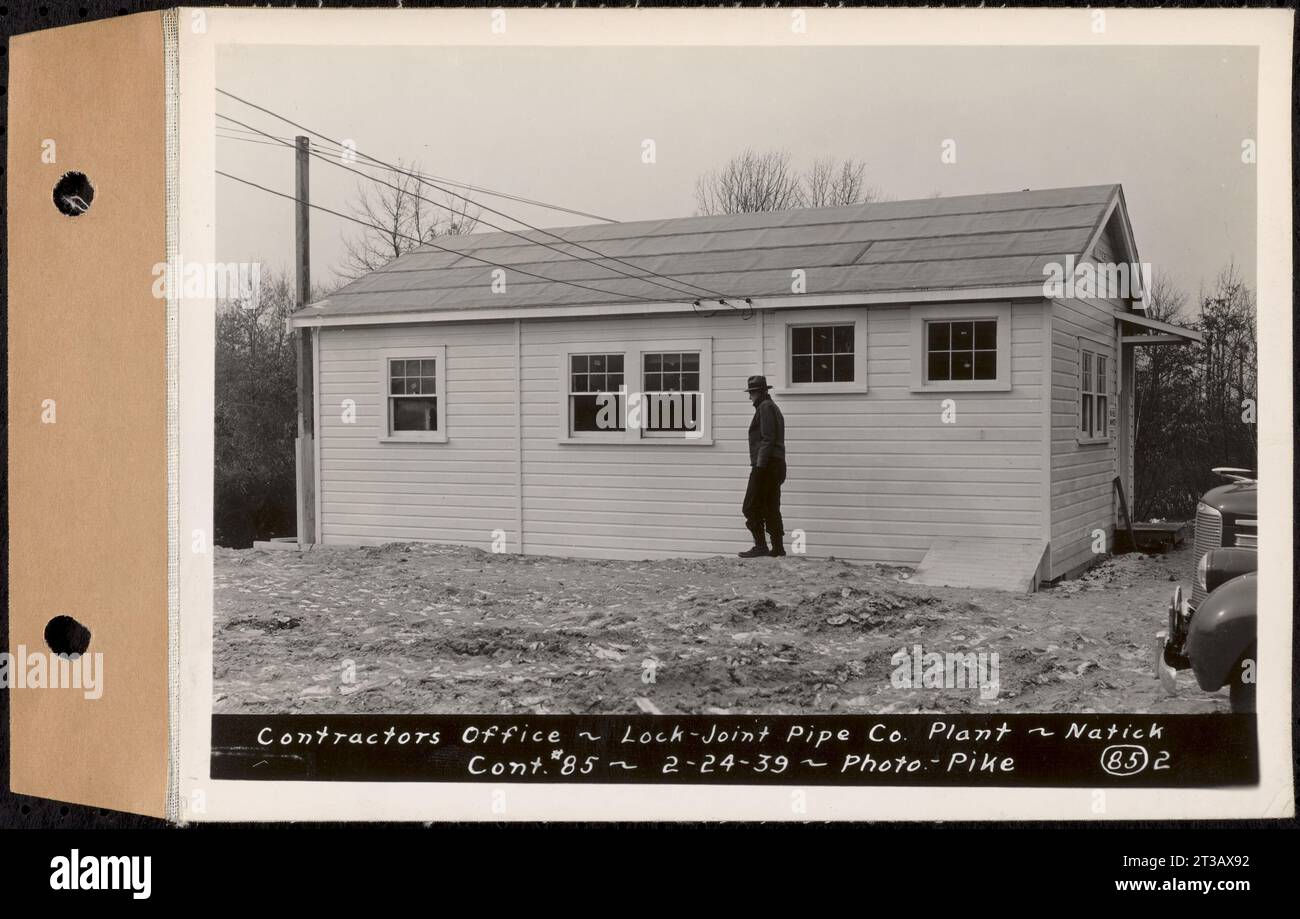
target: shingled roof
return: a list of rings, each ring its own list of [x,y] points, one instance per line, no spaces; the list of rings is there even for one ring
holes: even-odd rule
[[[734,298],[790,297],[792,270],[804,269],[808,294],[901,293],[923,290],[1017,287],[1042,284],[1044,263],[1082,256],[1121,187],[1106,185],[886,202],[850,206],[600,224],[550,229],[550,233],[630,264],[607,262],[537,231],[493,232],[444,237],[402,256],[296,313],[296,319],[391,315],[396,322],[406,313],[441,313],[488,308],[528,309],[647,302],[688,302],[693,298],[617,272],[650,273],[672,279],[671,285],[694,290],[692,284]],[[493,270],[505,269],[506,291],[492,293]],[[573,286],[565,280],[600,288],[602,292]]]

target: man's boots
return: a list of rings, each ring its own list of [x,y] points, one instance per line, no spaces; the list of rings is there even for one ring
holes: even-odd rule
[[[783,547],[783,534],[775,533],[771,535],[771,546],[769,554],[774,557],[782,557],[787,554]]]
[[[746,558],[766,557],[770,554],[764,537],[764,531],[760,528],[748,527],[754,539],[754,546],[748,550],[738,553],[739,557]]]

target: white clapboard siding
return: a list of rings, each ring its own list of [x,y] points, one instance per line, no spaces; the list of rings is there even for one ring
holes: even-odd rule
[[[517,428],[515,420],[515,336],[512,322],[492,323],[354,327],[320,332],[319,423],[321,536],[324,543],[379,543],[397,540],[425,540],[491,548],[494,530],[505,532],[507,549],[517,548]],[[386,408],[381,397],[380,360],[385,348],[446,347],[446,417],[447,443],[381,443]],[[342,421],[342,402],[356,400],[356,422],[348,425]]]
[[[1119,356],[1116,352],[1116,332],[1112,310],[1123,307],[1120,300],[1064,298],[1052,302],[1052,362],[1051,527],[1051,578],[1069,574],[1096,561],[1100,557],[1094,550],[1094,531],[1104,530],[1106,552],[1113,547],[1115,516],[1113,480],[1117,472],[1117,445],[1113,439],[1103,443],[1079,443],[1080,394],[1078,356],[1081,335],[1088,349],[1107,355],[1108,396],[1117,411],[1121,408],[1117,392]],[[1102,249],[1103,261],[1110,261],[1109,249]],[[1098,246],[1107,244],[1104,235]]]
[[[346,543],[423,540],[490,547],[493,531],[505,531],[509,552],[520,548],[515,516],[523,516],[522,549],[528,553],[623,559],[730,554],[748,542],[740,509],[749,469],[747,431],[753,411],[743,390],[747,375],[762,372],[774,380],[783,357],[782,326],[771,316],[744,320],[738,314],[572,319],[524,319],[520,325],[520,420],[515,418],[515,324],[511,321],[325,329],[320,332],[321,527],[324,541]],[[874,306],[866,312],[867,392],[776,395],[786,418],[790,475],[782,491],[788,543],[795,529],[805,532],[807,555],[916,565],[936,539],[1042,539],[1048,486],[1043,475],[1044,302],[1014,304],[1011,314],[1011,389],[1007,392],[911,393],[910,309]],[[559,369],[563,353],[612,345],[709,339],[712,356],[712,444],[560,443],[559,431],[566,406]],[[379,356],[384,348],[446,347],[447,443],[383,444],[379,439],[385,409],[379,396]],[[957,423],[941,423],[941,401],[950,396],[957,401]],[[357,423],[343,424],[339,404],[350,397],[357,403]],[[632,367],[627,368],[628,386],[640,388]]]

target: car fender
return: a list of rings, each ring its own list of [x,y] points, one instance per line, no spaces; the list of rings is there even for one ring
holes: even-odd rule
[[[1199,686],[1205,691],[1216,691],[1232,680],[1236,666],[1246,652],[1255,644],[1257,635],[1257,574],[1252,572],[1224,583],[1206,597],[1191,616],[1186,643],[1186,654]]]

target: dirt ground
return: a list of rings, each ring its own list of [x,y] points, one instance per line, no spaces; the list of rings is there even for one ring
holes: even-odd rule
[[[215,568],[215,711],[311,713],[662,713],[1107,712],[1227,712],[1227,691],[1206,695],[1184,672],[1177,697],[1164,695],[1151,671],[1153,635],[1161,628],[1174,578],[1189,586],[1190,549],[1159,556],[1131,554],[1108,559],[1077,579],[1029,595],[911,586],[905,569],[796,557],[750,560],[731,558],[629,562],[495,555],[472,549],[414,543],[363,548],[318,546],[307,552],[218,549]],[[919,645],[928,653],[998,653],[998,695],[985,700],[977,688],[897,688],[891,678],[895,653]]]

